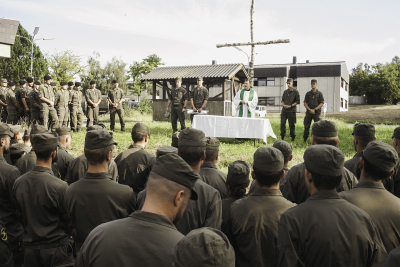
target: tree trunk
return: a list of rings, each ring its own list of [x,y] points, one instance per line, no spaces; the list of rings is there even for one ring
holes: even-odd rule
[[[250,70],[250,74],[249,72],[250,78],[250,83],[252,88],[254,84],[254,53],[255,45],[251,45],[251,60],[249,64]],[[250,12],[250,24],[251,42],[254,43],[253,32],[253,23],[254,5],[254,0],[252,0]]]

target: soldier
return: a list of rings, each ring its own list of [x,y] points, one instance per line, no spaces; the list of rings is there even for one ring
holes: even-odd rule
[[[0,217],[0,231],[1,235],[0,242],[0,266],[5,267],[10,267],[17,266],[19,265],[14,265],[13,255],[11,251],[10,245],[8,241],[8,238],[6,229]]]
[[[0,88],[0,108],[1,118],[1,122],[6,123],[7,121],[7,115],[8,117],[7,109],[6,98],[6,94],[8,90],[7,85],[7,79],[1,79]]]
[[[209,97],[209,93],[207,89],[208,88],[203,87],[203,78],[198,76],[197,81],[197,85],[198,85],[193,91],[190,98],[190,101],[194,112],[198,112],[200,114],[202,110],[204,110],[206,106]],[[191,114],[190,117],[192,124],[193,120],[194,114]]]
[[[276,240],[278,236],[278,222],[282,214],[287,210],[295,205],[283,197],[279,189],[280,180],[284,177],[284,157],[280,150],[272,147],[260,147],[254,154],[254,159],[253,170],[251,174],[256,181],[256,189],[251,195],[235,202],[231,205],[230,212],[230,218],[231,232],[236,253],[238,266],[269,266],[273,267],[277,265],[276,244]]]
[[[16,98],[20,106],[23,110],[19,115],[19,119],[24,120],[24,115],[25,107],[22,101],[22,96],[23,92],[25,89],[26,85],[26,81],[24,80],[20,80],[19,83],[20,87],[18,88],[14,91],[15,95]]]
[[[15,87],[15,83],[11,82],[8,83],[8,88],[9,88],[6,94],[7,112],[8,113],[7,122],[9,124],[16,125],[18,122],[19,118],[19,114],[23,111],[18,102],[15,96],[15,91],[14,93]]]
[[[112,158],[113,148],[117,144],[113,139],[112,135],[106,131],[100,130],[94,130],[87,133],[85,140],[85,155],[88,160],[88,170],[84,177],[69,187],[66,193],[66,197],[67,207],[72,220],[73,225],[76,230],[75,237],[75,244],[76,252],[78,253],[86,238],[90,232],[100,224],[119,219],[125,218],[136,210],[136,196],[131,188],[127,186],[118,184],[111,181],[111,176],[108,172],[108,166]],[[99,206],[102,209],[98,210]]]
[[[87,103],[87,127],[91,126],[93,124],[97,124],[98,122],[99,108],[98,104],[99,105],[101,101],[101,94],[100,90],[96,89],[96,82],[91,80],[90,85],[91,88],[87,89],[85,94]]]
[[[81,249],[77,259],[76,267],[89,266],[118,266],[122,267],[129,266],[136,262],[142,267],[168,267],[172,266],[175,246],[184,236],[178,232],[174,224],[180,220],[189,201],[194,201],[198,199],[194,186],[198,179],[198,175],[176,154],[170,153],[157,159],[149,178],[147,186],[147,195],[142,210],[132,213],[128,218],[117,220],[98,226],[90,233]],[[116,246],[111,244],[122,244]],[[145,240],[146,245],[142,245]],[[130,249],[121,249],[121,247]]]
[[[21,142],[23,137],[24,131],[24,130],[21,125],[11,125],[10,128],[14,135],[12,139],[11,137],[11,144],[15,144]]]
[[[400,160],[396,165],[394,174],[392,178],[393,180],[394,186],[394,190],[393,194],[399,198],[400,198]],[[392,145],[397,152],[400,159],[400,127],[397,127],[394,131],[392,138]]]
[[[37,134],[33,136],[32,142],[37,158],[36,166],[30,171],[15,181],[13,188],[13,195],[16,201],[16,209],[22,215],[23,223],[26,232],[24,237],[25,253],[25,262],[24,266],[72,266],[74,262],[72,250],[72,240],[69,238],[73,230],[70,226],[70,216],[66,207],[65,198],[66,191],[68,187],[67,183],[58,179],[54,179],[54,175],[51,169],[52,164],[57,158],[57,147],[58,142],[57,137],[51,134]]]
[[[176,133],[175,131],[172,135],[171,140],[172,138],[171,145],[173,147],[178,148],[179,133],[180,133],[178,130]]]
[[[72,129],[71,119],[72,111],[73,106],[69,103],[68,106],[69,111],[68,116],[68,123],[67,127],[68,126]],[[74,83],[72,82],[68,82],[68,86],[67,90],[69,94],[69,98],[71,95],[71,94],[74,90]]]
[[[296,132],[295,134],[296,114],[296,105],[300,103],[300,98],[298,90],[293,88],[293,78],[289,78],[287,81],[287,85],[288,89],[284,91],[282,98],[281,124],[281,135],[282,141],[286,134],[286,119],[289,122],[290,134],[293,142],[295,140]]]
[[[307,110],[306,112],[306,116],[304,118],[304,132],[303,137],[305,142],[307,141],[309,134],[309,129],[311,125],[312,120],[314,120],[314,123],[319,121],[320,120],[321,108],[323,106],[324,102],[324,98],[322,92],[320,92],[317,88],[317,80],[312,78],[311,82],[311,86],[312,90],[308,91],[305,96],[304,101],[304,105]]]
[[[228,239],[221,231],[210,228],[200,228],[202,229],[193,230],[178,243],[175,248],[174,258],[174,262],[172,266],[178,267],[195,266],[210,266],[231,267],[235,267],[235,252]]]
[[[53,90],[53,95],[56,90],[56,83],[52,82],[50,84]]]
[[[69,114],[68,106],[69,100],[69,92],[65,89],[67,89],[67,83],[65,82],[60,82],[61,90],[58,90],[55,94],[55,98],[54,105],[58,115],[59,121],[60,126],[64,126],[67,127]]]
[[[70,93],[69,98],[70,96],[69,103],[72,107],[71,116],[71,127],[72,131],[76,132],[80,132],[79,131],[82,126],[83,122],[83,112],[81,104],[82,100],[82,92],[80,92],[81,83],[76,81],[75,86],[75,90],[71,92]]]
[[[360,160],[359,167],[361,169],[360,182],[351,190],[339,194],[340,197],[365,211],[372,219],[382,240],[387,253],[400,246],[400,199],[396,197],[385,189],[383,185],[383,180],[388,179],[393,175],[395,167],[399,158],[398,154],[393,147],[380,141],[372,141],[366,147]]]
[[[31,119],[31,125],[40,124],[42,124],[42,121],[40,117],[41,103],[41,101],[39,95],[39,86],[41,85],[40,81],[35,81],[33,86],[33,90],[31,91],[29,95]]]
[[[26,146],[22,143],[14,143],[16,144],[11,144],[10,151],[10,155],[11,165],[15,166],[19,159],[23,156],[31,151],[31,149]]]
[[[12,194],[12,188],[16,180],[21,175],[17,168],[6,163],[4,156],[10,153],[10,138],[14,136],[10,128],[7,124],[0,124],[0,200],[0,216],[2,219],[6,230],[7,228],[8,239],[15,262],[15,266],[22,266],[24,257],[22,242],[24,234],[24,228],[16,214],[14,208],[14,200]],[[0,240],[4,240],[3,231],[2,231]],[[1,226],[1,230],[4,230]]]
[[[70,149],[72,141],[71,131],[70,128],[66,127],[67,126],[63,126],[56,129],[56,133],[58,134],[58,140],[59,144],[58,151],[58,158],[55,164],[56,164],[59,171],[59,177],[60,179],[65,181],[69,165],[74,159],[74,158],[66,149]]]
[[[29,128],[30,126],[31,120],[30,101],[29,95],[33,89],[33,78],[29,77],[25,80],[27,80],[27,84],[23,91],[21,92],[21,96],[22,106],[20,106],[24,108],[24,115],[26,122],[28,125]]]
[[[132,129],[131,135],[133,143],[128,149],[122,152],[115,158],[115,162],[117,165],[119,179],[118,183],[130,186],[136,194],[137,194],[144,189],[151,171],[155,162],[156,158],[155,156],[145,150],[149,141],[150,131],[148,127],[141,123],[136,123]]]
[[[214,138],[207,137],[206,153],[206,157],[202,166],[199,173],[202,181],[219,191],[220,195],[221,195],[221,199],[225,199],[228,195],[228,189],[226,183],[227,175],[221,171],[217,169],[216,164],[218,160],[219,154],[219,149],[220,143],[218,139],[213,137]]]
[[[381,240],[371,219],[364,211],[340,198],[336,190],[340,183],[343,171],[344,155],[338,148],[330,145],[316,145],[308,148],[304,154],[305,166],[306,186],[311,196],[303,203],[284,212],[281,216],[278,228],[278,262],[277,267],[288,266],[333,266],[337,267],[354,266],[381,266],[387,255]]]
[[[280,189],[284,197],[290,201],[297,204],[304,203],[310,195],[307,189],[305,181],[305,163],[301,163],[292,167],[281,182]],[[323,144],[335,146],[338,146],[340,141],[338,135],[338,128],[334,122],[326,120],[322,120],[312,125],[312,145],[319,145]],[[342,179],[337,189],[338,192],[349,190],[355,186],[358,182],[355,176],[350,171],[343,167]]]
[[[399,262],[400,262],[400,247],[398,247],[390,252],[388,256],[384,267],[397,267]]]
[[[41,118],[43,121],[43,125],[46,127],[50,128],[49,125],[49,119],[50,117],[51,130],[54,132],[57,127],[58,129],[59,122],[58,118],[57,113],[54,107],[54,93],[53,89],[51,85],[51,76],[47,75],[44,78],[44,84],[40,85],[39,90],[39,97],[41,101]]]
[[[117,113],[120,121],[121,127],[121,131],[124,132],[125,130],[124,114],[124,110],[122,105],[125,95],[123,91],[123,90],[118,87],[118,83],[117,79],[112,81],[113,85],[113,88],[109,90],[108,97],[108,101],[110,104],[110,127],[111,131],[114,131],[115,119],[115,113]]]
[[[179,77],[177,78],[176,79],[176,87],[172,89],[171,88],[171,93],[170,93],[166,110],[167,112],[169,109],[170,104],[171,106],[171,121],[173,132],[174,132],[178,131],[177,124],[177,122],[178,118],[181,126],[181,130],[185,129],[185,114],[188,97],[188,94],[186,90],[181,87],[182,81],[183,80]]]

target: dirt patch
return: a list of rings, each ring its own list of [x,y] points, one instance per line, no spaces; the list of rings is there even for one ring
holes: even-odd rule
[[[377,124],[400,124],[400,105],[349,105],[349,111],[345,112],[340,112],[330,113],[326,115],[327,118],[331,118],[342,119],[347,122],[365,122]]]

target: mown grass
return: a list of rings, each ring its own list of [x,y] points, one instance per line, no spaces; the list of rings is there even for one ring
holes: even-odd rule
[[[161,146],[170,145],[171,141],[172,128],[170,123],[153,121],[151,115],[142,115],[137,112],[131,112],[129,117],[126,117],[126,132],[121,132],[118,118],[116,118],[116,130],[114,133],[114,138],[118,144],[114,150],[114,157],[120,152],[128,148],[132,141],[129,133],[136,122],[143,122],[150,128],[151,132],[150,141],[147,150],[155,155],[157,148]],[[257,148],[265,146],[262,140],[257,140],[254,144],[254,140],[245,141],[226,138],[218,138],[221,142],[219,160],[217,165],[222,171],[227,172],[227,168],[230,163],[236,160],[243,160],[252,165],[253,159],[253,155]],[[303,161],[303,155],[306,148],[311,145],[311,137],[305,144],[302,137],[304,129],[302,116],[300,115],[297,120],[296,127],[296,140],[292,143],[289,136],[285,139],[294,147],[293,159],[289,164],[290,167]],[[344,121],[336,119],[332,119],[338,125],[340,142],[339,147],[345,155],[346,160],[351,158],[355,153],[352,142],[353,139],[351,126],[346,125]],[[75,156],[80,156],[83,152],[86,129],[82,127],[82,131],[78,133],[73,133],[72,147],[70,152]],[[391,144],[391,137],[395,126],[377,126],[376,131],[377,140]],[[274,133],[278,138],[280,135],[280,120],[279,116],[271,116],[269,117]],[[271,146],[276,139],[268,137],[267,142],[267,146]],[[101,121],[105,122],[109,121],[109,115],[101,116]],[[190,121],[186,122],[187,128],[191,126]],[[289,133],[288,124],[287,126],[287,134]],[[108,128],[110,124],[106,124]]]

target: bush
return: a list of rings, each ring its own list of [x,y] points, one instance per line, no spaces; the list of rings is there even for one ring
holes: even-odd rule
[[[142,99],[141,99],[140,103],[137,104],[133,109],[141,113],[142,114],[152,114],[152,101],[150,99],[144,98]]]

